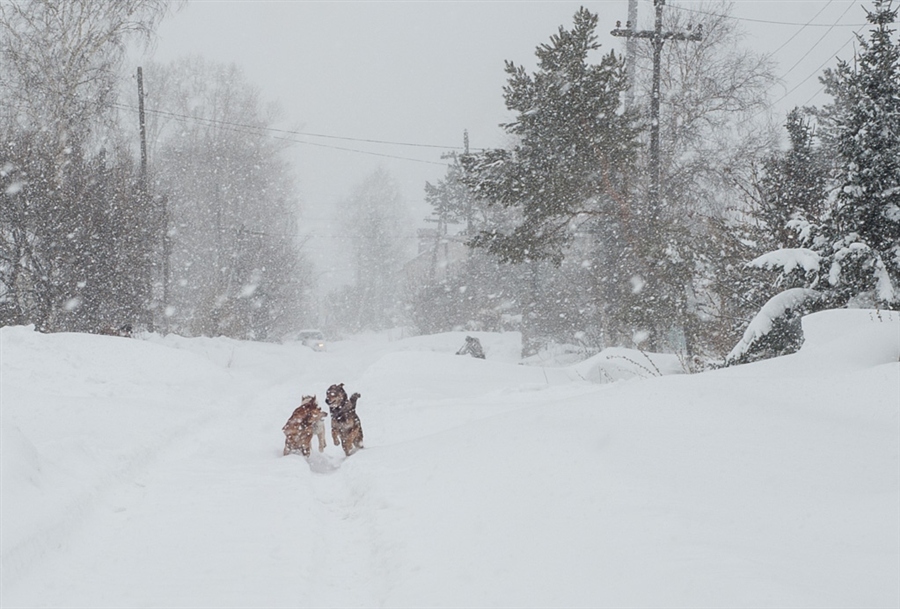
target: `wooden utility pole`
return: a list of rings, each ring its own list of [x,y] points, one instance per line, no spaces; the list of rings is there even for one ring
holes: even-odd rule
[[[144,104],[144,93],[142,71],[142,67],[137,67],[138,100],[140,138],[140,176],[142,188],[146,188],[147,172],[147,157],[146,128]]]
[[[628,37],[626,41],[626,52],[625,57],[628,86],[625,96],[625,106],[629,109],[633,107],[634,103],[634,95],[636,64],[636,49],[637,41],[635,37]],[[629,30],[636,27],[638,18],[638,0],[629,0],[628,9],[628,19],[625,27]]]
[[[659,141],[660,123],[659,115],[660,105],[661,57],[662,46],[666,40],[679,40],[698,41],[702,40],[702,25],[698,26],[696,31],[682,32],[662,31],[662,14],[665,0],[654,0],[655,14],[655,26],[653,30],[637,31],[633,29],[635,23],[627,22],[625,29],[621,28],[621,22],[617,22],[617,27],[610,33],[614,36],[625,37],[629,39],[646,38],[650,40],[653,50],[653,69],[651,103],[650,146],[650,163],[651,177],[650,196],[651,216],[654,220],[658,215],[661,204],[660,197],[660,145]]]
[[[169,229],[168,206],[164,198],[160,200],[162,206],[161,233],[162,259],[161,263],[162,280],[162,324],[164,333],[168,335],[169,327],[168,319],[169,315],[169,277],[170,273],[169,262],[171,250],[171,241],[168,233]],[[148,180],[148,163],[146,125],[144,103],[144,92],[142,67],[138,66],[137,71],[138,103],[140,144],[140,190],[146,206],[150,203]]]
[[[466,200],[466,235],[470,240],[473,236],[473,207],[472,196],[467,191]],[[464,129],[464,155],[469,156],[469,137],[468,130]]]

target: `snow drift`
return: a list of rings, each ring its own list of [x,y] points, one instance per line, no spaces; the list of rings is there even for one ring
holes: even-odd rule
[[[319,354],[298,344],[274,345],[229,340],[147,336],[139,340],[71,334],[41,335],[28,328],[2,328],[2,544],[2,606],[293,606],[897,606],[900,602],[900,319],[895,312],[829,311],[804,318],[806,342],[798,354],[697,375],[680,374],[676,362],[650,354],[660,377],[637,354],[606,353],[607,359],[560,367],[521,366],[515,359],[518,335],[478,333],[488,359],[453,356],[465,335],[457,333],[392,341],[373,336],[332,343]],[[366,448],[348,459],[333,445],[322,455],[283,457],[281,427],[303,394],[322,393],[334,381],[362,394],[358,409],[366,433]],[[640,362],[613,381],[608,364],[626,364]]]

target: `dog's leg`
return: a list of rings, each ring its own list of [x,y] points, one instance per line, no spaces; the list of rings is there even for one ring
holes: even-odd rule
[[[346,432],[346,433],[342,438],[343,446],[346,456],[350,456],[354,453],[361,447],[358,428],[352,428]]]
[[[296,434],[291,434],[286,437],[285,445],[284,450],[284,455],[292,454],[297,451],[299,444],[298,438]]]
[[[324,424],[321,420],[318,420],[315,425],[315,434],[318,439],[318,448],[320,453],[324,452],[326,445],[326,440]]]

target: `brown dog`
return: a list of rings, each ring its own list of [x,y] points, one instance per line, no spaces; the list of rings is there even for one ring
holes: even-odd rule
[[[319,452],[324,452],[326,440],[323,418],[327,415],[318,405],[315,396],[303,396],[301,406],[296,408],[284,426],[283,431],[286,437],[284,451],[284,455],[299,451],[306,457],[310,457],[312,436],[315,434],[318,438]]]
[[[326,392],[326,404],[328,404],[332,420],[332,436],[335,446],[341,445],[347,457],[363,447],[363,433],[361,423],[356,411],[356,403],[361,394],[355,393],[348,398],[342,383],[333,385]]]

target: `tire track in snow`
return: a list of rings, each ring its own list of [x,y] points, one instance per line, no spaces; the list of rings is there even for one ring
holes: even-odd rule
[[[150,468],[163,452],[187,440],[196,428],[207,424],[213,417],[212,413],[206,413],[178,426],[161,430],[154,438],[154,443],[143,447],[133,452],[114,470],[106,472],[86,490],[79,493],[74,500],[67,504],[60,519],[21,541],[3,554],[0,564],[3,574],[4,588],[11,589],[38,564],[66,547],[71,537],[83,529],[112,493],[124,485],[130,484],[143,472]]]

